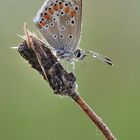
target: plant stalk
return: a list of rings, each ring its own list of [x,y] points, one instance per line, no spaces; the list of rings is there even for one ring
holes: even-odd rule
[[[92,121],[99,129],[103,134],[106,138],[108,140],[116,140],[116,139],[111,132],[107,126],[101,119],[88,105],[80,96],[81,95],[75,95],[77,96],[73,98],[74,97],[72,97],[74,101],[79,105],[86,114]]]

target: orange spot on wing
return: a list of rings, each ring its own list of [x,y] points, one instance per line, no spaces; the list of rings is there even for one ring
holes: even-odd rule
[[[70,8],[69,7],[65,7],[64,10],[65,13],[69,13]]]
[[[41,23],[38,23],[39,28],[41,28],[43,27],[39,24]]]
[[[53,14],[54,12],[54,10],[52,9],[48,9],[48,13]]]
[[[72,10],[70,11],[70,15],[71,17],[75,16],[76,12]]]
[[[57,4],[53,6],[53,9],[57,11],[59,8]]]
[[[61,4],[63,3],[59,4],[59,8],[62,9],[63,8],[63,4]]]
[[[49,15],[46,13],[45,13],[43,17],[48,20],[50,19]]]
[[[41,22],[40,21],[39,26],[44,27],[46,24],[46,22]]]

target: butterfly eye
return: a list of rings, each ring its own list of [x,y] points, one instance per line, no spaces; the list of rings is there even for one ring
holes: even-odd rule
[[[81,55],[80,50],[77,54],[77,58],[80,58]]]
[[[75,53],[77,59],[82,60],[86,55],[84,51],[79,50],[78,49]]]

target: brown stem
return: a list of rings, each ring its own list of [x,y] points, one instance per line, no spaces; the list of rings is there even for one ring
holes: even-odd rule
[[[109,129],[96,114],[87,104],[77,93],[76,87],[76,77],[72,74],[74,73],[68,73],[58,61],[56,57],[52,54],[51,50],[42,42],[33,36],[32,35],[31,33],[30,37],[28,31],[25,32],[26,36],[26,40],[23,43],[19,45],[18,50],[22,57],[28,61],[34,69],[36,69],[44,78],[49,84],[50,86],[53,90],[55,94],[63,96],[70,96],[84,111],[95,124],[100,130],[106,138],[108,140],[116,140],[115,138]]]
[[[84,110],[84,111],[95,124],[103,134],[106,138],[108,140],[116,140],[116,139],[111,132],[104,122],[102,121],[100,117],[97,116],[97,115],[87,104],[79,95],[75,95],[77,96],[72,99]]]

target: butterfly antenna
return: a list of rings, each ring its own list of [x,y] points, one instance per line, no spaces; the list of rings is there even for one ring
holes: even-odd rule
[[[109,58],[105,56],[103,56],[100,54],[96,52],[92,51],[88,51],[88,53],[91,53],[93,57],[111,66],[113,66],[112,60]]]

